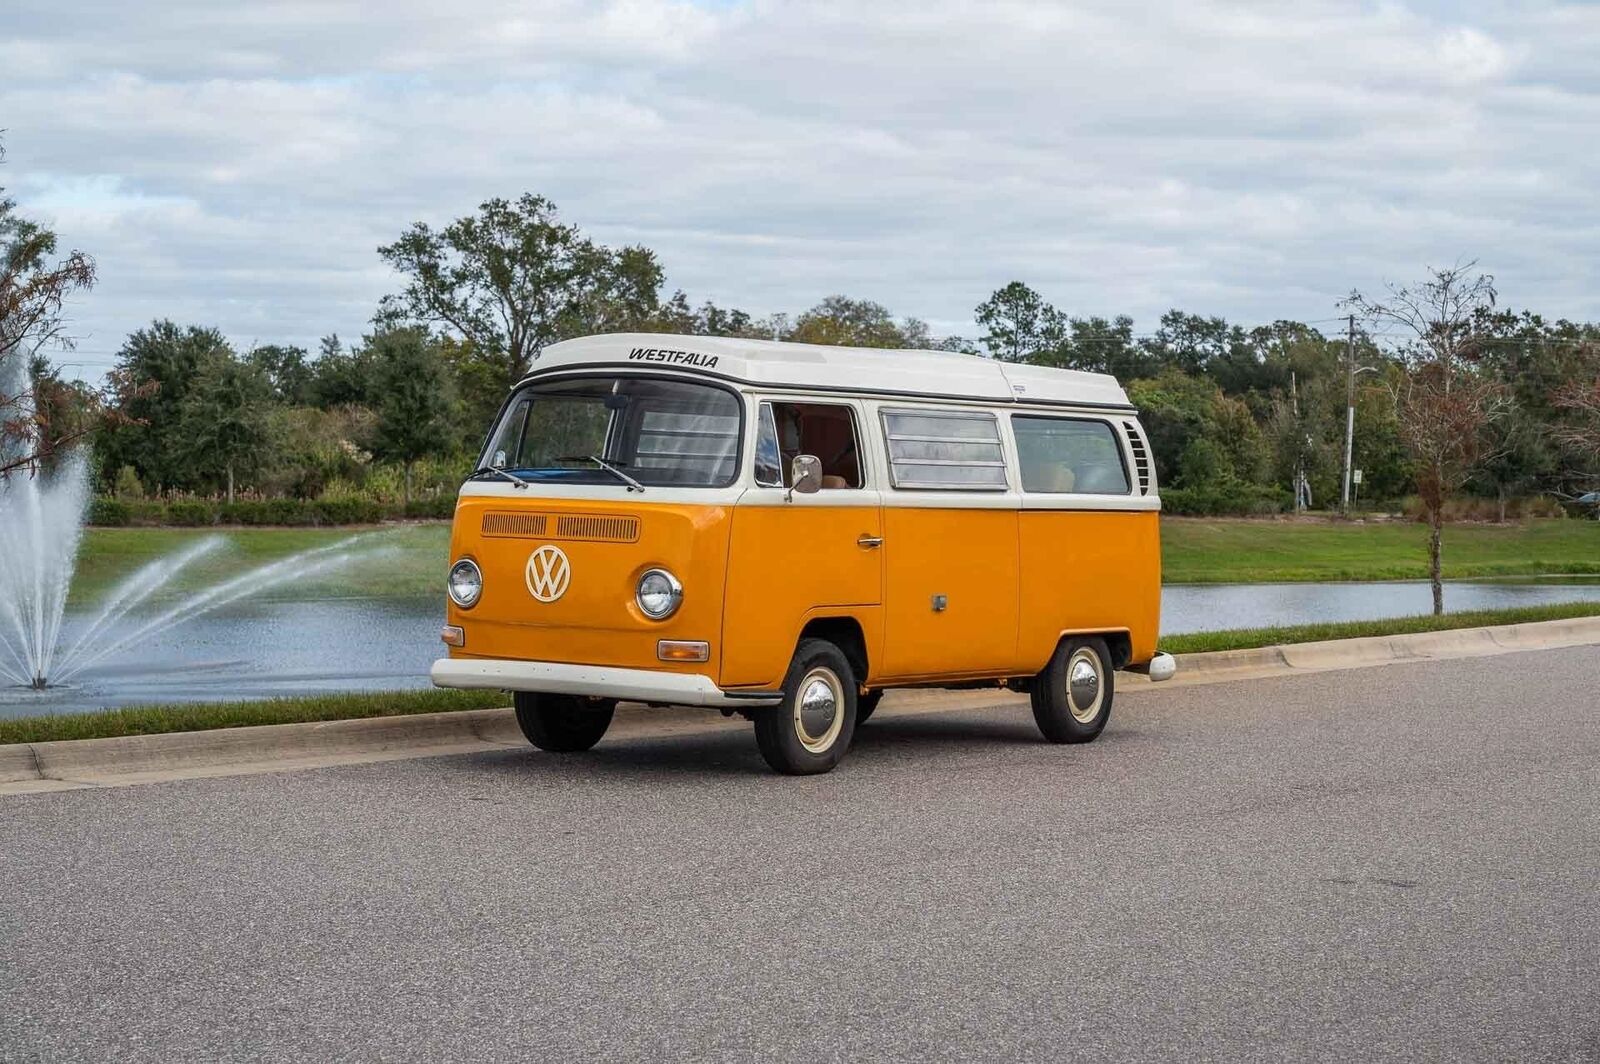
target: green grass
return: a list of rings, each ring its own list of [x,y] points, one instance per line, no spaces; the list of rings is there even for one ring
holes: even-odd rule
[[[239,574],[244,571],[310,549],[325,547],[356,536],[372,553],[332,572],[265,592],[263,599],[305,599],[443,595],[450,529],[447,522],[389,525],[373,529],[248,528],[244,529],[97,528],[85,530],[69,605],[82,606],[98,601],[109,588],[140,565],[209,536],[223,536],[224,547],[196,561],[163,592],[165,599]]]
[[[1374,523],[1166,518],[1162,521],[1163,577],[1166,583],[1240,583],[1298,581],[1364,581],[1427,579],[1427,528],[1407,521]],[[1600,574],[1600,521],[1546,519],[1502,526],[1477,524],[1449,525],[1443,533],[1443,561],[1445,579],[1566,574]]]
[[[509,704],[509,696],[500,691],[424,690],[417,691],[357,693],[250,701],[143,706],[76,714],[64,714],[0,720],[0,745],[7,744],[142,735],[263,725],[366,718],[500,707]]]
[[[1337,622],[1282,627],[1193,633],[1163,637],[1159,648],[1168,653],[1181,654],[1240,649],[1304,642],[1438,631],[1494,625],[1523,623],[1600,615],[1600,602],[1578,602],[1489,610],[1465,611],[1440,615],[1420,615],[1369,621]]]

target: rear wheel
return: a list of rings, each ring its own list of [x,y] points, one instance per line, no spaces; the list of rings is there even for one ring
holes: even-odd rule
[[[1040,730],[1049,741],[1059,743],[1082,743],[1094,740],[1109,720],[1114,694],[1114,672],[1110,666],[1111,658],[1105,642],[1097,637],[1063,639],[1047,666],[1034,678],[1030,693],[1034,715]]]
[[[514,692],[515,716],[523,733],[532,745],[547,752],[568,753],[585,751],[593,747],[605,734],[613,718],[616,700],[529,692]]]
[[[811,638],[800,642],[782,686],[785,693],[783,704],[756,712],[754,721],[757,744],[768,765],[777,772],[794,775],[824,773],[833,769],[849,747],[857,719],[857,684],[847,658],[832,642]]]

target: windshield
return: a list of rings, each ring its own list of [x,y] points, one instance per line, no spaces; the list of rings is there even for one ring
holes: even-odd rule
[[[501,469],[528,480],[570,483],[620,483],[619,478],[594,460],[599,459],[647,486],[722,487],[734,482],[738,466],[741,405],[734,393],[717,386],[684,381],[618,376],[570,378],[527,385],[518,391],[497,424],[480,465]]]

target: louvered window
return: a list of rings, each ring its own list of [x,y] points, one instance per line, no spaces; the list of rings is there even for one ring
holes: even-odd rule
[[[1007,489],[1006,466],[995,415],[981,412],[884,410],[882,414],[889,454],[892,483],[898,489],[1002,491]]]

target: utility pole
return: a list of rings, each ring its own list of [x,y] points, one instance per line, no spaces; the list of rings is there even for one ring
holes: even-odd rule
[[[1348,318],[1347,363],[1347,406],[1342,495],[1342,508],[1348,513],[1351,500],[1351,478],[1353,450],[1353,434],[1355,410],[1355,317],[1352,313]]]

